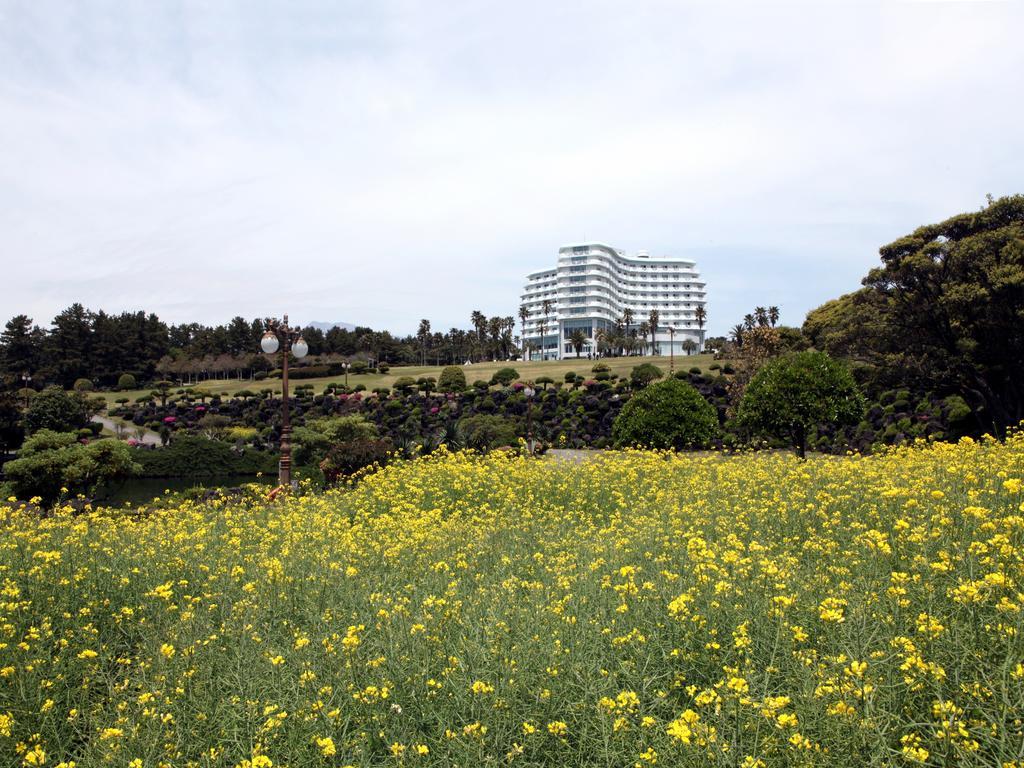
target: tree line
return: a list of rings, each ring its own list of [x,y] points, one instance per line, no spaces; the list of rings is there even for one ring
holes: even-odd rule
[[[168,324],[152,313],[142,311],[111,314],[101,310],[93,311],[76,302],[55,317],[48,328],[39,327],[28,315],[20,314],[9,319],[0,335],[0,379],[5,389],[11,390],[27,386],[38,389],[49,383],[71,388],[78,379],[88,379],[99,387],[114,386],[122,375],[130,374],[141,383],[159,377],[192,381],[232,375],[243,376],[272,367],[272,361],[258,351],[264,328],[263,320],[235,317],[226,324],[209,326],[198,323]],[[327,358],[358,358],[395,365],[463,363],[467,360],[510,359],[516,355],[519,339],[513,335],[513,317],[488,317],[479,311],[472,312],[469,329],[452,328],[443,333],[431,331],[430,320],[422,320],[416,334],[402,337],[361,325],[351,329],[336,326],[326,331],[309,325],[301,332],[309,346],[308,363]]]

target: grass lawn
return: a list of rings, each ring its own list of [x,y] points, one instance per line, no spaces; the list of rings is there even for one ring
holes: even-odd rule
[[[494,373],[503,367],[514,367],[522,380],[532,380],[545,375],[560,382],[568,371],[587,376],[596,362],[583,358],[558,361],[532,362],[480,362],[464,366],[467,382],[471,384],[478,379],[489,380]],[[399,377],[410,376],[416,379],[425,376],[438,378],[444,366],[406,366],[391,368],[387,374],[349,375],[349,387],[362,384],[369,390],[379,387],[391,387]],[[280,379],[269,379],[262,381],[223,379],[200,382],[196,387],[210,392],[230,395],[241,390],[257,391],[268,388],[280,394],[281,384]],[[646,362],[653,363],[668,373],[670,358],[663,356],[607,358],[603,360],[615,374],[627,378],[633,367]],[[715,361],[711,353],[687,356],[675,356],[675,368],[685,370],[695,366],[706,372]],[[291,386],[312,384],[315,392],[322,392],[327,384],[346,381],[344,375],[310,379],[291,379]],[[105,398],[109,407],[118,399],[126,397],[133,400],[150,392],[143,390],[100,392],[94,393]]]

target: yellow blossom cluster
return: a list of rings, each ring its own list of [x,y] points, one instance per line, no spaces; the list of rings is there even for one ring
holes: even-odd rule
[[[1002,443],[991,440],[903,447],[871,456],[797,458],[774,452],[731,456],[625,451],[571,465],[501,454],[446,453],[395,464],[343,489],[266,498],[255,488],[233,501],[175,502],[141,510],[61,509],[43,519],[14,503],[0,508],[0,764],[68,768],[255,768],[378,765],[627,765],[776,766],[887,765],[1020,766],[1024,731],[1024,437],[1017,433]]]

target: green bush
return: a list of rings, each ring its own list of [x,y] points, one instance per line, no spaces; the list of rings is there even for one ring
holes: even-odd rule
[[[21,499],[40,498],[43,504],[51,505],[62,498],[79,494],[91,495],[100,485],[132,476],[138,472],[139,466],[132,461],[132,450],[125,444],[115,440],[100,440],[87,444],[80,443],[76,432],[59,432],[43,429],[27,439],[21,447],[17,458],[4,464],[5,477],[14,494]]]
[[[546,391],[548,384],[554,384],[554,380],[548,376],[540,376],[535,379],[535,384],[540,385]]]
[[[439,376],[437,387],[438,391],[445,393],[460,393],[466,390],[467,383],[465,374],[461,366],[452,365],[444,368]]]
[[[401,376],[393,384],[393,389],[398,392],[403,394],[410,390],[414,389],[416,386],[416,382],[411,376]]]
[[[57,432],[69,432],[85,427],[89,421],[88,406],[84,398],[79,393],[69,393],[57,386],[50,386],[33,395],[25,419],[25,430],[29,434],[42,430],[49,430]]]
[[[458,425],[464,436],[466,446],[479,451],[486,451],[499,447],[517,445],[519,437],[512,422],[505,418],[500,416],[485,414],[478,414],[459,420]]]
[[[647,386],[654,381],[662,377],[664,373],[662,369],[650,363],[644,363],[634,367],[631,372],[630,377],[631,384],[634,388],[641,389]]]
[[[387,464],[394,451],[394,446],[389,439],[362,438],[334,445],[319,465],[327,483],[333,485],[343,478],[348,477],[375,465],[382,467]]]
[[[668,379],[648,386],[633,396],[623,407],[612,426],[612,435],[617,447],[635,446],[658,449],[680,449],[706,446],[719,432],[717,412],[691,385],[677,379]]]
[[[79,378],[74,382],[73,389],[78,392],[86,392],[94,390],[94,384],[90,379],[84,378]]]
[[[382,362],[378,364],[377,369],[380,374],[387,374],[390,369],[390,365]]]
[[[178,435],[165,447],[158,450],[138,450],[134,459],[141,466],[140,475],[148,477],[199,477],[217,475],[254,475],[259,472],[274,473],[277,469],[277,454],[248,448],[239,452],[227,443],[199,436]]]
[[[296,380],[325,377],[331,375],[327,366],[319,365],[312,366],[289,368],[289,378]]]
[[[509,367],[504,367],[495,372],[490,381],[490,385],[497,385],[507,386],[520,377],[516,369]]]
[[[848,368],[823,352],[795,352],[781,356],[766,363],[751,380],[741,400],[737,415],[739,425],[754,432],[787,439],[801,457],[805,455],[807,437],[812,429],[824,424],[837,428],[860,420],[865,410],[865,403]]]
[[[297,465],[317,464],[325,458],[333,446],[345,442],[363,439],[372,439],[377,437],[377,427],[360,415],[335,416],[311,420],[304,425],[293,429],[293,457]]]
[[[137,385],[136,379],[134,375],[129,373],[124,373],[119,377],[117,387],[120,391],[136,389]]]

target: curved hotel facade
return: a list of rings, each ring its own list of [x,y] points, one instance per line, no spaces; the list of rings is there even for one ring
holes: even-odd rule
[[[560,247],[556,268],[533,272],[528,275],[521,301],[529,313],[524,330],[524,338],[534,349],[531,359],[560,359],[576,356],[569,338],[576,329],[582,329],[586,338],[582,355],[596,353],[595,336],[599,329],[613,328],[628,307],[634,313],[631,329],[648,320],[651,310],[658,310],[659,320],[655,341],[658,354],[668,355],[672,345],[676,354],[682,354],[684,341],[690,339],[703,349],[704,331],[698,324],[695,310],[706,305],[706,291],[694,261],[669,257],[651,257],[644,250],[632,256],[602,243],[587,243]],[[549,302],[547,316],[543,312],[545,300]]]

